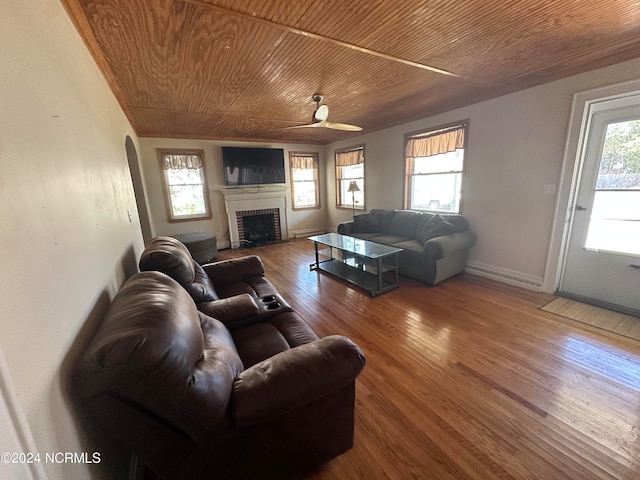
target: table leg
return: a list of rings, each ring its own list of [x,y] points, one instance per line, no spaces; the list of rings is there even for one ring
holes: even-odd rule
[[[399,255],[397,252],[395,255],[395,282],[396,286],[398,285],[399,281]]]
[[[314,268],[312,264],[312,269],[317,269],[316,270],[319,268],[319,257],[318,246],[318,242],[314,241],[315,260],[315,268]]]

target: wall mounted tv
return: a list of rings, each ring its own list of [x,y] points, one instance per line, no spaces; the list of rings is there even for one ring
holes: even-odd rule
[[[233,186],[238,185],[256,185],[285,183],[285,174],[284,149],[268,148],[236,147],[222,147],[222,155],[224,170],[224,176],[225,184]]]

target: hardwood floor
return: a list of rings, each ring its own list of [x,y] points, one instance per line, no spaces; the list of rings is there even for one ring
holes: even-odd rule
[[[341,479],[640,479],[640,342],[619,336],[538,309],[553,297],[466,274],[449,279],[433,289],[403,276],[399,288],[374,298],[330,276],[308,270],[313,258],[313,243],[303,238],[284,244],[248,250],[220,251],[218,259],[257,254],[264,263],[267,276],[296,310],[320,336],[344,334],[360,345],[367,357],[367,364],[357,383],[355,447],[307,477],[316,480]]]

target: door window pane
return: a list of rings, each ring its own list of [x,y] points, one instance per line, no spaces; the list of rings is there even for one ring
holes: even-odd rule
[[[629,254],[640,255],[640,120],[608,124],[595,187],[594,199],[585,247],[590,250],[599,250]]]

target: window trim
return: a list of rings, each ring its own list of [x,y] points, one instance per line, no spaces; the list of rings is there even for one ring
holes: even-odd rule
[[[158,158],[165,206],[168,222],[173,223],[204,220],[211,219],[212,217],[209,195],[209,191],[206,172],[206,166],[204,150],[200,149],[158,148],[156,150]],[[205,208],[205,212],[199,214],[175,216],[173,213],[169,188],[166,172],[163,168],[163,155],[171,153],[175,154],[194,155],[199,156],[202,162],[201,172],[203,193]]]
[[[363,200],[362,205],[355,204],[355,210],[365,210],[366,200],[366,159],[365,144],[363,143],[334,150],[334,164],[336,199],[336,209],[354,210],[354,205],[341,204],[341,194],[340,183],[341,179],[338,176],[337,154],[353,151],[361,149],[364,160],[363,163],[363,175],[362,180],[364,185],[363,192]]]
[[[464,195],[463,190],[465,182],[464,180],[467,161],[470,119],[466,119],[409,132],[404,134],[402,155],[403,161],[403,208],[419,211],[439,213],[444,213],[439,210],[419,209],[411,208],[410,204],[411,202],[410,180],[413,174],[409,172],[410,168],[410,160],[406,155],[406,149],[408,141],[413,137],[455,127],[462,126],[464,131],[462,170],[460,170],[461,178],[461,186],[460,199],[457,212],[449,212],[452,213],[462,214],[463,208]]]
[[[289,168],[291,183],[291,190],[292,210],[297,211],[321,209],[320,183],[319,180],[320,175],[319,168],[319,152],[289,151]],[[295,184],[293,172],[294,168],[291,160],[293,156],[304,156],[313,158],[315,169],[314,181],[315,185],[315,206],[305,207],[295,207]]]

